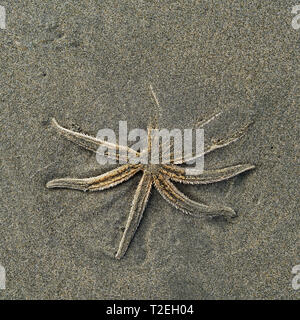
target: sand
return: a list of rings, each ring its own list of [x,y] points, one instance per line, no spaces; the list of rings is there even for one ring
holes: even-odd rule
[[[269,1],[253,0],[243,4],[239,1],[108,1],[65,1],[0,1],[7,11],[6,30],[0,30],[0,88],[1,150],[0,262],[6,269],[6,290],[0,290],[1,299],[299,299],[299,291],[292,289],[292,268],[300,263],[299,238],[299,112],[299,31],[291,27],[293,1]],[[140,176],[114,188],[96,194],[67,190],[50,190],[44,187],[48,180],[63,177],[86,177],[106,172],[111,166],[99,166],[94,155],[59,136],[50,126],[50,118],[55,117],[63,126],[95,136],[100,128],[117,129],[119,120],[127,120],[129,129],[145,128],[153,111],[149,91],[151,83],[162,106],[161,128],[190,128],[196,120],[221,111],[221,116],[205,128],[205,139],[226,137],[249,121],[255,121],[245,136],[233,144],[206,157],[205,168],[218,168],[241,163],[254,163],[257,169],[224,182],[203,186],[178,185],[179,189],[196,201],[233,207],[239,216],[233,225],[221,219],[203,220],[187,216],[168,205],[154,189],[142,221],[125,257],[118,262],[114,257]]]

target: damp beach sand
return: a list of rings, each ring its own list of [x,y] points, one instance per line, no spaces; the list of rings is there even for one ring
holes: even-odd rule
[[[275,2],[254,0],[243,4],[239,1],[105,1],[100,5],[98,1],[1,1],[6,10],[6,29],[0,29],[0,119],[1,123],[0,150],[0,185],[1,195],[0,218],[0,263],[6,270],[6,290],[0,290],[0,299],[299,299],[299,291],[292,288],[292,268],[300,263],[299,228],[299,128],[299,41],[300,31],[292,28],[292,1]],[[149,88],[152,83],[161,106],[160,128],[191,128],[195,122],[217,113],[221,114],[205,127],[205,142],[229,136],[245,124],[253,122],[243,137],[230,145],[207,155],[204,166],[206,170],[247,163],[255,165],[255,169],[218,183],[206,185],[176,185],[180,191],[195,201],[232,208],[238,215],[233,224],[221,218],[199,219],[185,215],[164,201],[154,188],[142,220],[125,256],[120,261],[114,258],[123,233],[132,199],[140,179],[139,174],[116,188],[91,193],[65,189],[53,190],[45,188],[49,180],[66,177],[84,178],[99,175],[114,168],[110,165],[100,166],[94,154],[79,147],[58,135],[50,124],[52,117],[71,130],[95,136],[100,128],[110,128],[116,131],[120,120],[128,122],[128,129],[146,128],[153,111]]]

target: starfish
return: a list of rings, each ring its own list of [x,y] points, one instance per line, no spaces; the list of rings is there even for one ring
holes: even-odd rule
[[[115,258],[120,259],[124,256],[131,242],[140,223],[148,201],[152,187],[154,186],[165,200],[177,209],[186,214],[198,217],[208,217],[223,216],[229,220],[237,215],[232,208],[221,206],[212,206],[197,202],[189,198],[176,188],[173,182],[177,182],[185,184],[208,184],[226,180],[244,172],[253,169],[255,166],[251,164],[241,164],[218,169],[202,171],[199,174],[187,175],[185,169],[177,165],[179,160],[184,164],[230,144],[240,138],[245,133],[246,126],[240,131],[222,140],[214,141],[200,154],[184,156],[184,161],[181,156],[174,154],[167,164],[163,161],[157,164],[144,164],[140,163],[136,164],[126,163],[110,171],[98,176],[83,179],[65,178],[56,179],[49,181],[46,185],[47,188],[61,188],[74,189],[84,191],[100,191],[113,187],[126,181],[139,172],[142,172],[142,176],[134,195],[127,221]],[[87,135],[67,129],[59,125],[55,119],[52,119],[52,124],[57,130],[61,134],[66,138],[71,141],[90,151],[97,152],[98,148],[103,146],[107,148],[106,156],[111,159],[118,160],[129,160],[127,155],[136,156],[141,156],[147,152],[150,157],[153,140],[152,130],[157,128],[157,123],[148,125],[147,130],[147,148],[138,152],[127,146],[122,146],[115,144]],[[150,85],[152,96],[157,107],[160,108],[156,95]],[[216,115],[201,123],[199,127],[202,127],[216,117]],[[116,154],[115,150],[123,151]],[[165,159],[163,155],[160,159]]]

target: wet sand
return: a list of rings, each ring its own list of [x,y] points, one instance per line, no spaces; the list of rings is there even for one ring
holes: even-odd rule
[[[298,299],[300,293],[292,288],[292,267],[300,264],[299,239],[299,129],[295,126],[299,118],[299,31],[291,27],[292,16],[289,2],[250,1],[245,4],[235,1],[180,1],[161,4],[155,1],[106,1],[102,6],[96,1],[13,1],[1,1],[7,12],[7,30],[0,30],[0,86],[1,152],[0,261],[7,273],[6,290],[0,290],[0,299]],[[129,129],[146,127],[153,110],[148,88],[151,83],[163,108],[160,123],[161,128],[189,128],[198,120],[220,111],[220,117],[205,127],[205,139],[224,138],[250,121],[254,122],[244,137],[230,146],[212,153],[205,158],[205,168],[218,168],[241,163],[255,163],[256,169],[224,182],[202,186],[178,185],[179,189],[194,200],[210,204],[231,206],[239,215],[232,225],[222,219],[202,220],[187,216],[174,209],[154,189],[142,221],[125,257],[119,261],[114,258],[140,175],[110,190],[94,193],[66,190],[49,190],[45,186],[49,180],[62,177],[87,177],[106,172],[112,167],[98,165],[95,155],[67,141],[51,128],[50,120],[53,116],[65,127],[95,136],[100,128],[118,129],[118,121],[127,120]]]

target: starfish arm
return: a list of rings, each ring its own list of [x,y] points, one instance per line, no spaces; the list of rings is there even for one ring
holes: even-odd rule
[[[185,173],[185,169],[175,165],[162,165],[160,171],[174,181],[186,184],[206,184],[213,183],[221,181],[226,180],[246,171],[253,169],[256,166],[249,164],[241,164],[239,165],[231,166],[219,169],[211,170],[204,171],[198,174],[187,176]]]
[[[170,181],[168,177],[161,174],[158,174],[154,179],[154,184],[157,189],[164,199],[176,208],[187,214],[198,217],[212,217],[220,215],[223,215],[227,218],[232,218],[236,216],[234,210],[228,207],[224,207],[208,206],[190,199],[177,189],[174,184]]]
[[[194,129],[198,128],[202,128],[206,125],[208,124],[219,116],[222,112],[218,112],[213,114],[209,117],[209,118],[201,120],[198,120],[198,121],[194,123],[193,127]]]
[[[230,144],[236,141],[242,137],[245,133],[248,128],[252,123],[253,122],[250,122],[239,131],[235,133],[231,136],[225,139],[213,141],[209,146],[205,148],[204,152],[194,155],[191,154],[182,156],[182,155],[173,154],[171,160],[172,158],[171,163],[180,164],[186,164],[187,162],[195,160],[210,153],[211,152],[229,145]]]
[[[136,174],[137,172],[141,170],[141,165],[134,165],[126,164],[103,174],[95,177],[81,179],[67,178],[56,179],[49,181],[46,185],[47,188],[61,188],[74,189],[84,191],[98,191],[110,188],[115,186],[121,183],[126,181]]]
[[[164,159],[164,156],[169,155],[169,153],[174,156],[174,142],[172,141],[168,141],[162,144],[161,143],[162,152],[162,156]],[[216,118],[222,113],[220,112],[214,114],[208,118],[200,121],[195,122],[193,126],[193,129],[202,128],[206,125],[208,124]]]
[[[120,158],[127,161],[127,157],[121,157],[118,153],[117,155],[117,150],[121,150],[136,156],[137,152],[130,148],[126,146],[122,146],[115,144],[84,134],[67,129],[59,125],[53,117],[52,124],[55,128],[61,134],[66,138],[76,144],[86,149],[97,153],[98,148],[101,146],[107,147],[107,156],[112,159],[117,160]]]
[[[124,256],[133,237],[137,229],[142,218],[142,216],[149,198],[150,193],[152,186],[152,182],[153,182],[151,174],[147,172],[144,172],[136,191],[134,196],[129,215],[122,238],[120,242],[118,250],[115,257],[118,259],[120,259]]]
[[[157,97],[153,89],[152,85],[150,85],[151,96],[153,100],[154,104],[156,108],[154,117],[151,122],[152,122],[151,125],[152,125],[154,129],[158,128],[158,123],[161,113],[161,108]]]

